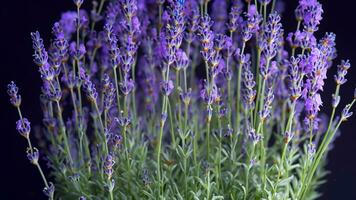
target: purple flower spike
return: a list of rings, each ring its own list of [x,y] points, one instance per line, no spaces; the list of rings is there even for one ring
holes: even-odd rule
[[[256,134],[255,130],[252,128],[251,129],[249,132],[249,135],[248,135],[250,139],[253,144],[254,145],[255,145],[263,139],[263,136],[260,134]]]
[[[254,108],[256,95],[257,94],[255,89],[254,88],[256,84],[256,83],[254,80],[254,76],[250,69],[250,65],[251,65],[250,61],[246,63],[243,66],[244,71],[243,72],[243,82],[244,86],[243,95],[244,104],[246,105],[248,109],[252,109]]]
[[[290,97],[292,101],[296,101],[301,95],[303,73],[301,72],[299,67],[300,59],[301,58],[297,58],[291,57],[290,66],[290,84],[289,88],[291,93]]]
[[[246,23],[247,23],[246,27],[250,33],[251,32],[253,34],[257,32],[260,28],[260,23],[261,23],[263,18],[262,17],[257,11],[257,9],[255,5],[251,5],[246,15],[247,19]]]
[[[340,65],[338,65],[337,75],[334,76],[334,77],[336,84],[341,85],[345,83],[346,83],[347,79],[345,77],[347,73],[347,72],[351,65],[350,64],[348,60],[346,61],[342,60]]]
[[[264,121],[269,117],[270,117],[272,105],[273,99],[274,101],[274,96],[273,92],[274,92],[272,88],[268,88],[267,95],[265,98],[265,105],[264,103],[263,108],[261,112],[259,113],[260,115],[261,120]]]
[[[177,70],[186,69],[188,67],[189,63],[189,59],[185,52],[180,49],[176,52],[176,58],[175,65],[173,67]]]
[[[240,5],[234,5],[231,9],[230,13],[229,14],[229,20],[228,25],[227,25],[230,32],[233,33],[239,28],[239,24],[242,24],[243,19],[242,18],[240,15],[241,15],[242,10]]]
[[[70,45],[70,51],[69,51],[71,56],[77,60],[79,60],[83,58],[86,52],[86,48],[85,48],[84,44],[80,43],[78,47],[75,42],[72,42]]]
[[[39,156],[39,152],[37,148],[33,148],[33,149],[28,148],[27,151],[27,157],[32,164],[37,165],[38,163]]]
[[[169,81],[162,81],[161,84],[161,89],[163,93],[165,96],[169,96],[172,92],[174,88],[174,85],[172,80],[167,80]]]
[[[124,78],[126,79],[119,84],[121,92],[126,96],[130,94],[134,88],[135,87],[134,83],[135,82],[131,79]]]
[[[189,104],[191,100],[192,94],[192,90],[190,87],[187,92],[185,92],[181,91],[180,93],[180,97],[181,101],[186,105],[190,105]]]
[[[51,182],[47,183],[49,184],[49,186],[44,188],[43,191],[43,193],[47,196],[51,198],[53,198],[54,193],[55,189],[55,187],[53,183]]]
[[[345,121],[354,114],[352,113],[354,112],[350,112],[351,106],[351,104],[346,105],[345,107],[342,111],[341,118],[342,121]]]
[[[28,138],[29,138],[29,136],[31,129],[30,123],[27,118],[23,118],[21,121],[21,119],[16,122],[16,128],[17,130],[23,137]]]
[[[95,87],[95,84],[91,81],[89,77],[84,71],[85,70],[81,68],[80,71],[81,71],[80,75],[83,82],[83,86],[86,92],[88,98],[91,102],[95,102],[97,101],[98,93]]]
[[[12,80],[9,85],[8,83],[7,90],[7,92],[10,97],[10,102],[13,106],[18,107],[21,105],[21,95],[18,94],[18,88],[14,82]]]
[[[46,65],[48,61],[48,54],[44,47],[43,40],[40,36],[39,32],[37,31],[32,33],[31,34],[32,41],[33,45],[33,48],[35,52],[33,56],[34,57],[34,61],[39,67]]]
[[[115,88],[113,84],[110,80],[109,76],[106,74],[105,73],[103,81],[104,85],[103,84],[104,101],[104,108],[105,110],[109,110],[111,107],[113,103],[115,96],[116,89]]]
[[[105,159],[104,166],[105,171],[104,171],[107,176],[108,176],[108,180],[110,180],[112,177],[114,171],[113,167],[115,163],[115,161],[113,155],[109,154]]]
[[[318,24],[319,26],[321,19],[322,21],[322,15],[323,11],[322,6],[317,0],[299,0],[299,4],[295,11],[297,20],[299,21],[303,21],[303,25],[305,30],[308,32],[313,33],[318,30]]]

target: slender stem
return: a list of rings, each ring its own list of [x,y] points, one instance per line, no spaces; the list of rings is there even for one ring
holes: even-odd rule
[[[39,172],[44,183],[46,188],[49,188],[49,185],[47,180],[40,165],[37,160],[37,162],[35,164],[38,169]],[[28,136],[27,138],[28,146],[32,155],[33,152],[33,149],[30,138]],[[21,122],[24,123],[23,120],[22,114],[21,110],[19,106],[16,107],[20,118]],[[53,194],[51,194],[50,199],[51,200],[53,199]],[[24,124],[23,125],[24,127]]]
[[[45,176],[41,167],[37,162],[36,164],[35,164],[38,169],[39,172],[46,187],[48,188],[49,186]]]
[[[208,14],[208,4],[210,0],[205,0],[204,5],[204,14]]]
[[[113,70],[114,74],[114,78],[116,90],[116,93],[117,107],[119,113],[121,109],[120,108],[120,99],[119,90],[118,79],[116,69],[117,71],[117,66],[114,66]]]
[[[314,159],[311,167],[307,174],[307,178],[305,182],[302,186],[300,195],[300,199],[303,199],[307,192],[310,183],[319,164],[322,157],[323,157],[326,150],[339,127],[343,121],[341,117],[338,123],[333,130],[331,129],[335,112],[336,106],[335,108],[334,106],[332,115],[329,122],[328,128],[326,132],[322,142],[316,154],[315,159]],[[338,95],[339,91],[339,87],[337,84],[336,88],[335,95]],[[356,99],[355,99],[350,103],[350,109],[356,101]]]
[[[113,193],[113,191],[112,190],[108,191],[110,192],[110,200],[114,200]]]
[[[231,79],[232,78],[228,77],[228,89],[227,87],[228,93],[228,103],[229,107],[228,112],[228,121],[230,125],[231,123],[231,118],[233,105],[232,98],[231,83]],[[226,64],[227,71],[229,74],[230,60],[230,48],[227,49]],[[230,31],[230,38],[233,39],[233,32]]]
[[[208,162],[210,159],[210,132],[211,118],[210,120],[208,116],[207,125],[207,158],[206,158]]]
[[[244,200],[246,200],[248,196],[249,190],[249,174],[251,167],[252,167],[250,163],[254,156],[255,150],[255,144],[253,144],[252,151],[250,155],[249,157],[248,155],[248,160],[245,162],[247,162],[246,164],[247,166],[245,180],[245,191]]]
[[[238,68],[237,82],[236,93],[237,93],[236,100],[236,118],[235,131],[238,132],[239,132],[240,126],[240,114],[241,96],[241,85],[242,67],[243,67],[241,62],[240,61]],[[244,41],[241,51],[240,55],[244,54],[244,50],[245,50],[246,43]]]
[[[59,101],[56,101],[57,109],[57,115],[59,119],[59,129],[61,133],[62,134],[64,139],[64,143],[67,153],[67,155],[71,164],[73,164],[74,163],[71,155],[69,144],[68,138],[67,137],[65,128],[63,119],[62,115],[62,111],[60,105],[59,106]]]

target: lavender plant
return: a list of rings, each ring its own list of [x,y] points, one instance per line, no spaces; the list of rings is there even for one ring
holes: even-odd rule
[[[318,29],[323,14],[322,5],[316,0],[300,0],[295,12],[297,28],[285,36],[276,0],[245,1],[195,0],[133,0],[93,1],[93,9],[89,12],[82,9],[83,0],[74,0],[76,11],[65,12],[52,28],[53,38],[47,49],[38,31],[31,34],[34,52],[33,58],[43,82],[40,99],[42,107],[43,121],[40,131],[44,144],[38,148],[32,146],[31,139],[31,125],[21,112],[21,97],[14,81],[7,86],[11,104],[17,109],[20,118],[16,123],[17,130],[28,142],[27,158],[39,171],[44,183],[44,192],[48,199],[257,199],[314,199],[318,197],[317,188],[324,180],[326,172],[324,168],[326,156],[341,124],[352,115],[351,109],[356,100],[356,93],[338,115],[341,86],[347,81],[345,77],[350,66],[349,61],[342,61],[337,67],[337,73],[334,77],[336,88],[331,101],[332,112],[327,119],[320,113],[322,104],[321,95],[328,70],[335,65],[332,61],[336,58],[335,33],[326,33],[320,40],[313,35]],[[40,157],[47,159],[50,172],[46,177],[41,168],[44,164]]]

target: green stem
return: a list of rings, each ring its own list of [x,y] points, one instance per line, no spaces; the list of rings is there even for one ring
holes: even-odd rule
[[[114,72],[114,78],[115,84],[116,92],[117,108],[119,113],[121,109],[120,108],[120,98],[119,91],[118,80],[117,73],[116,69],[117,71],[117,66],[114,66],[113,70]]]
[[[242,67],[243,67],[241,62],[240,61],[238,68],[238,72],[236,92],[237,92],[236,103],[236,119],[235,130],[238,134],[239,131],[240,125],[240,113],[241,95],[241,85]],[[246,43],[244,41],[241,51],[240,55],[244,54],[245,47]]]

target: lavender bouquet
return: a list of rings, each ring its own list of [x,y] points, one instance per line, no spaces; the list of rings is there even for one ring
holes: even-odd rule
[[[349,61],[342,61],[337,67],[337,73],[334,77],[336,88],[331,100],[332,114],[326,118],[319,112],[322,105],[321,95],[328,70],[334,65],[333,60],[336,56],[334,33],[327,33],[321,39],[314,36],[322,17],[322,5],[316,0],[300,0],[295,12],[297,26],[295,32],[284,34],[276,0],[245,1],[233,0],[110,0],[93,1],[92,11],[88,12],[82,9],[83,0],[73,0],[77,10],[63,13],[61,19],[52,28],[53,38],[47,49],[38,31],[31,34],[34,52],[33,58],[43,81],[40,98],[43,115],[43,123],[39,129],[42,141],[39,149],[31,144],[31,125],[21,112],[21,97],[14,82],[7,85],[11,104],[17,109],[19,116],[16,126],[19,133],[28,141],[27,158],[39,171],[44,183],[44,192],[48,199],[230,199],[314,199],[318,197],[317,188],[325,180],[325,157],[328,152],[341,124],[352,115],[351,109],[356,100],[356,93],[338,115],[340,96],[340,87],[347,81],[345,77],[350,66]],[[51,173],[46,176],[42,170],[45,160],[48,164]]]

